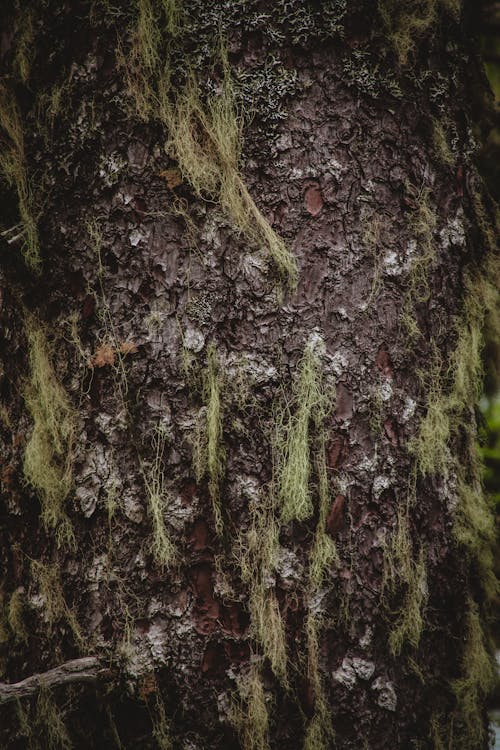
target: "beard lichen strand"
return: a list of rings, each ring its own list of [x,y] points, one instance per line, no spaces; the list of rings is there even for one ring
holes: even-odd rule
[[[458,704],[453,713],[454,719],[454,742],[453,747],[459,750],[469,750],[474,747],[484,746],[486,730],[484,719],[484,700],[494,685],[494,673],[493,660],[485,644],[484,629],[482,624],[478,605],[470,598],[466,614],[465,633],[465,644],[462,661],[462,676],[452,682],[452,689]]]
[[[420,473],[425,476],[438,473],[447,474],[453,462],[449,448],[449,442],[457,434],[464,411],[473,407],[479,398],[483,373],[481,357],[484,342],[483,335],[486,318],[491,315],[500,325],[500,302],[498,257],[490,253],[479,270],[466,272],[464,279],[465,294],[462,313],[455,325],[456,345],[451,355],[449,367],[445,370],[439,359],[434,363],[428,388],[427,411],[421,422],[416,435],[410,443],[409,450],[415,456]]]
[[[75,424],[75,415],[66,392],[58,381],[50,360],[50,350],[44,330],[31,314],[25,317],[25,327],[28,345],[30,368],[30,379],[24,391],[25,402],[33,420],[33,429],[25,449],[23,468],[25,478],[36,490],[40,500],[44,527],[48,531],[54,530],[58,545],[75,546],[75,541],[72,526],[64,508],[64,503],[70,492],[73,482],[73,448]]]
[[[14,96],[5,83],[0,82],[0,131],[5,141],[0,152],[0,174],[10,188],[16,191],[20,224],[8,230],[7,241],[10,244],[21,240],[22,253],[27,266],[32,272],[41,273],[41,262],[38,232],[35,215],[33,191],[29,180],[26,163],[22,118],[20,111]]]
[[[231,722],[238,733],[243,750],[269,750],[269,723],[268,710],[262,681],[260,660],[254,656],[250,664],[249,670],[237,679],[238,697],[234,699],[231,711]]]
[[[148,468],[141,460],[141,470],[145,486],[149,512],[153,532],[152,549],[153,555],[157,563],[162,566],[171,566],[177,556],[177,550],[170,537],[165,520],[166,500],[168,498],[163,467],[163,458],[167,436],[165,428],[160,422],[155,428],[151,444],[153,455],[153,460]]]
[[[223,531],[223,518],[220,500],[220,485],[225,473],[225,450],[223,444],[223,412],[221,391],[223,382],[215,344],[210,343],[207,350],[207,365],[202,374],[202,386],[204,405],[195,434],[193,444],[193,465],[197,481],[201,481],[204,476],[208,475],[208,485],[212,506],[216,531],[220,536]]]
[[[272,671],[281,684],[287,685],[287,661],[285,629],[277,598],[272,586],[275,576],[279,553],[279,528],[276,518],[274,495],[271,490],[268,497],[252,501],[249,509],[251,524],[246,534],[239,537],[237,552],[243,583],[248,586],[249,598],[248,606],[250,617],[252,635],[260,646],[263,654],[269,661]]]
[[[401,3],[397,0],[378,0],[378,10],[385,31],[394,50],[399,66],[403,67],[407,66],[410,56],[416,53],[418,43],[438,27],[440,10],[458,21],[460,17],[462,0],[409,0],[405,3]]]
[[[268,252],[282,282],[292,290],[297,287],[298,271],[296,259],[256,205],[239,171],[243,133],[243,118],[238,111],[235,87],[231,74],[226,48],[221,39],[215,52],[221,63],[223,75],[220,93],[208,96],[205,105],[202,101],[197,76],[187,63],[187,78],[183,88],[179,89],[172,85],[171,59],[169,46],[173,38],[182,35],[181,8],[174,0],[161,4],[166,16],[167,38],[162,36],[157,20],[161,13],[150,0],[138,0],[138,16],[136,26],[132,29],[129,53],[125,51],[122,43],[118,45],[117,56],[138,116],[145,121],[156,119],[161,122],[167,133],[166,151],[178,164],[181,172],[199,198],[218,203],[240,232],[253,244]],[[162,49],[166,50],[162,60]]]
[[[327,398],[323,390],[323,382],[320,357],[313,342],[306,344],[302,358],[298,366],[298,378],[293,387],[293,396],[291,405],[284,407],[282,414],[277,416],[274,448],[276,471],[276,490],[281,506],[281,517],[284,524],[294,519],[302,521],[310,517],[314,511],[310,486],[311,466],[311,425],[318,431],[323,430],[323,423],[328,411]],[[295,409],[293,415],[290,409]]]

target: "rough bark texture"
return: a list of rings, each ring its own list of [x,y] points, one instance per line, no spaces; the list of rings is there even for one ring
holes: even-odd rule
[[[4,151],[12,150],[13,95],[24,135],[23,170],[39,238],[40,269],[26,243],[30,227],[22,209],[22,173],[6,187],[1,298],[2,682],[15,682],[78,657],[94,656],[116,665],[118,678],[109,688],[71,687],[2,708],[1,747],[248,748],[485,748],[484,698],[490,675],[483,625],[489,525],[473,458],[475,385],[483,314],[495,306],[491,284],[480,275],[494,243],[494,211],[474,167],[473,120],[485,85],[467,31],[467,17],[447,2],[410,3],[402,19],[396,4],[260,2],[197,3],[147,3],[52,2],[31,3],[31,12],[7,14],[2,37]],[[201,112],[222,99],[229,81],[236,91],[227,112],[243,111],[244,152],[238,167],[251,197],[299,262],[298,288],[281,279],[263,236],[235,220],[215,189],[197,190],[168,126],[190,80],[188,59],[199,84]],[[166,118],[160,113],[157,63],[142,69],[133,50],[149,8],[155,18],[149,39],[171,67]],[[198,112],[188,123],[204,153],[228,179],[235,177]],[[398,43],[400,27],[408,27],[416,44],[407,51]],[[32,274],[26,267],[14,226],[20,221]],[[134,80],[148,100],[139,115]]]

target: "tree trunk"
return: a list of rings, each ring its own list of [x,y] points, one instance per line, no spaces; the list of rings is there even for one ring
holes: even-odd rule
[[[140,0],[134,2],[41,0],[4,11],[0,92],[3,185],[0,392],[2,582],[0,620],[1,674],[0,697],[0,744],[6,748],[269,748],[487,748],[485,700],[493,676],[485,620],[495,583],[491,572],[493,529],[476,452],[476,416],[484,328],[498,312],[495,210],[474,165],[478,114],[488,96],[465,10],[454,0],[300,2]]]

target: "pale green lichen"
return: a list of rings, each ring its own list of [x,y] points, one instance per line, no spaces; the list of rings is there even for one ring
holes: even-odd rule
[[[40,500],[42,512],[42,520],[47,531],[55,531],[58,544],[74,544],[74,538],[72,528],[64,507],[64,503],[70,492],[73,482],[73,448],[75,425],[75,416],[67,394],[57,379],[51,360],[51,353],[44,328],[29,315],[26,322],[30,367],[30,378],[24,392],[25,403],[33,419],[33,429],[26,446],[23,467],[25,478],[37,491]]]
[[[233,705],[231,716],[232,722],[238,733],[243,750],[269,750],[269,722],[268,711],[260,672],[261,668],[255,657],[250,666],[249,672],[241,675],[238,680],[239,699]]]
[[[20,111],[14,96],[4,83],[0,83],[0,132],[3,141],[0,153],[0,174],[6,182],[16,193],[20,223],[16,227],[12,227],[5,235],[9,244],[20,241],[25,263],[32,271],[39,273],[41,269],[41,261],[39,249],[39,239],[34,204],[34,195],[27,171],[22,119]]]
[[[278,420],[275,442],[275,449],[277,469],[276,491],[280,501],[282,520],[286,523],[294,519],[305,520],[314,512],[310,482],[311,472],[311,452],[313,436],[311,429],[321,430],[328,408],[327,400],[323,387],[320,357],[312,344],[307,344],[298,368],[298,379],[294,386],[293,399],[292,404]]]
[[[203,396],[205,404],[204,411],[196,433],[193,448],[193,460],[197,481],[201,480],[204,475],[208,475],[208,483],[217,533],[221,534],[223,530],[223,518],[220,500],[220,485],[225,473],[225,452],[223,442],[223,412],[221,390],[223,381],[216,349],[214,344],[210,344],[207,353],[207,366],[203,373]]]

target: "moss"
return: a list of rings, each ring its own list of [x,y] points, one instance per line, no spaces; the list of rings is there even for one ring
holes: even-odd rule
[[[21,114],[14,97],[5,84],[0,82],[0,132],[3,141],[0,156],[0,174],[11,188],[16,191],[20,222],[18,226],[12,228],[7,236],[7,242],[11,244],[18,241],[22,241],[22,252],[26,263],[30,270],[39,273],[41,269],[38,232],[34,210],[34,199],[32,187],[28,178],[26,163],[23,130]]]
[[[396,529],[388,546],[385,551],[384,560],[384,577],[390,593],[394,595],[398,592],[403,595],[403,601],[396,611],[394,621],[389,634],[389,648],[392,655],[396,657],[400,655],[404,645],[407,641],[414,649],[418,647],[424,624],[423,612],[428,596],[426,563],[423,548],[415,558],[409,528],[408,507],[399,511]]]
[[[47,622],[49,633],[53,632],[57,623],[63,621],[68,625],[78,646],[83,647],[84,643],[83,636],[75,615],[66,602],[62,587],[59,568],[56,563],[46,564],[40,561],[31,560],[31,573],[34,582],[44,603],[43,615]]]
[[[7,616],[9,627],[16,641],[28,642],[28,634],[25,626],[24,617],[24,592],[22,588],[17,588],[12,594],[9,600]]]
[[[170,728],[164,704],[158,696],[154,708],[154,712],[152,717],[153,729],[152,733],[158,750],[172,750],[173,746]]]
[[[424,475],[435,473],[447,473],[450,463],[449,441],[459,430],[464,410],[471,408],[478,399],[481,388],[483,372],[481,357],[484,340],[484,331],[488,318],[500,322],[499,304],[500,296],[498,280],[498,266],[495,256],[489,256],[481,269],[466,273],[464,279],[464,299],[462,315],[455,321],[456,345],[450,357],[449,365],[446,369],[436,356],[430,371],[430,377],[424,381],[428,393],[426,414],[420,424],[417,435],[410,444],[410,451],[415,455],[420,472]]]
[[[288,415],[288,424],[284,424],[286,415],[278,419],[277,434],[275,446],[277,469],[277,493],[281,503],[282,520],[286,523],[293,519],[304,520],[312,515],[313,505],[310,485],[311,467],[311,426],[321,429],[327,410],[327,401],[323,388],[319,357],[312,344],[307,344],[298,367],[298,379],[294,387],[292,408],[295,412]]]
[[[16,49],[14,60],[14,69],[22,83],[27,84],[29,80],[33,58],[35,53],[35,38],[34,13],[32,9],[24,8],[20,14],[16,26],[16,39],[15,43]]]
[[[469,558],[477,567],[481,584],[487,598],[491,600],[498,594],[498,583],[494,570],[494,551],[496,540],[496,531],[494,514],[481,485],[479,478],[473,483],[468,483],[462,478],[459,483],[458,502],[454,520],[453,533],[455,540],[466,552]]]
[[[74,437],[74,413],[66,393],[58,381],[50,359],[50,349],[44,329],[29,315],[26,319],[26,331],[29,351],[30,369],[30,379],[24,393],[25,402],[34,422],[32,432],[25,449],[23,469],[26,480],[36,489],[40,499],[42,512],[42,520],[47,531],[54,530],[58,544],[74,544],[74,538],[70,522],[64,508],[64,503],[71,489],[73,481],[72,468],[72,452]]]
[[[326,698],[319,668],[319,633],[322,623],[318,615],[309,613],[306,622],[306,628],[308,655],[308,677],[314,692],[314,714],[307,726],[304,744],[304,750],[320,750],[332,746],[335,735],[331,715],[331,710]]]
[[[475,747],[483,746],[486,740],[486,725],[484,711],[484,700],[494,684],[494,675],[493,660],[486,646],[478,606],[474,601],[469,600],[465,626],[465,645],[462,660],[462,671],[463,677],[453,681],[452,688],[458,704],[454,714],[456,730],[455,737],[455,748],[464,750]]]
[[[377,297],[380,291],[383,253],[381,245],[381,240],[383,228],[383,222],[379,217],[375,216],[366,221],[364,225],[362,237],[363,244],[369,251],[373,258],[373,272],[372,283],[367,305],[369,307]]]
[[[407,282],[407,289],[403,306],[402,323],[411,341],[417,339],[420,333],[414,314],[414,308],[416,304],[428,302],[430,291],[428,276],[435,254],[433,235],[437,224],[437,217],[431,208],[429,199],[430,191],[426,188],[416,189],[411,185],[407,185],[406,189],[410,200],[414,206],[409,222],[409,229],[416,238],[417,246],[417,253],[412,260]]]
[[[405,3],[401,3],[397,0],[378,0],[378,9],[385,31],[394,50],[398,62],[401,67],[406,66],[411,58],[415,56],[420,42],[427,36],[431,36],[438,27],[439,15],[441,10],[458,20],[460,13],[461,0],[409,0]]]
[[[269,750],[269,722],[265,696],[260,673],[260,664],[254,659],[247,674],[240,676],[238,681],[239,701],[233,706],[232,721],[239,735],[243,750]]]
[[[209,491],[211,499],[217,533],[221,534],[223,530],[223,521],[220,500],[220,485],[225,472],[225,453],[223,445],[223,412],[221,400],[221,394],[222,378],[215,345],[211,344],[208,348],[207,355],[207,366],[203,374],[203,393],[206,409],[203,420],[198,429],[194,445],[193,460],[196,476],[199,482],[206,473],[209,481]]]
[[[249,608],[252,634],[260,646],[265,657],[269,660],[272,670],[282,684],[287,684],[287,664],[286,641],[284,625],[275,592],[272,587],[279,555],[279,529],[276,518],[272,495],[265,500],[251,503],[250,509],[251,525],[245,537],[241,538],[237,556],[240,563],[242,578],[249,591]]]
[[[333,564],[337,565],[340,561],[335,543],[326,531],[326,523],[331,504],[326,458],[325,434],[321,433],[319,437],[316,458],[316,470],[318,478],[318,520],[310,553],[309,568],[310,588],[317,588],[322,584],[325,574]]]
[[[122,42],[118,49],[118,60],[124,72],[126,84],[134,103],[136,113],[143,120],[160,120],[167,133],[167,153],[178,163],[181,174],[189,182],[197,196],[204,200],[217,202],[232,221],[236,229],[255,245],[268,252],[282,280],[291,288],[295,288],[298,274],[296,261],[281,238],[276,234],[253,200],[239,172],[242,144],[243,118],[238,110],[235,86],[221,32],[218,41],[211,39],[208,47],[221,63],[223,76],[219,94],[210,94],[203,103],[192,57],[176,48],[176,63],[172,59],[172,46],[174,38],[190,34],[185,26],[188,21],[176,0],[137,0],[137,16],[131,31],[127,50]],[[172,84],[173,67],[182,83]],[[190,17],[196,11],[192,7]]]
[[[156,561],[163,566],[170,566],[176,558],[177,552],[174,544],[171,540],[164,518],[167,495],[163,467],[163,457],[167,436],[165,428],[160,424],[156,428],[152,442],[152,446],[154,458],[149,469],[142,465],[142,470],[145,486],[149,513],[153,529],[152,553]]]
[[[446,129],[447,124],[446,121],[433,119],[432,124],[432,141],[434,154],[440,163],[448,167],[453,167],[455,163],[455,159],[449,144]]]
[[[42,687],[39,692],[35,712],[35,732],[44,738],[44,747],[48,750],[71,750],[73,746],[61,712],[48,689]]]
[[[275,233],[254,202],[239,172],[239,165],[241,154],[243,121],[237,110],[235,90],[225,52],[222,51],[224,77],[220,94],[208,97],[206,105],[202,103],[196,77],[191,74],[183,91],[178,94],[172,107],[166,98],[159,109],[170,133],[166,151],[178,162],[181,172],[200,198],[217,202],[232,220],[236,228],[252,242],[269,253],[281,278],[293,289],[297,283],[297,264],[282,239]]]

